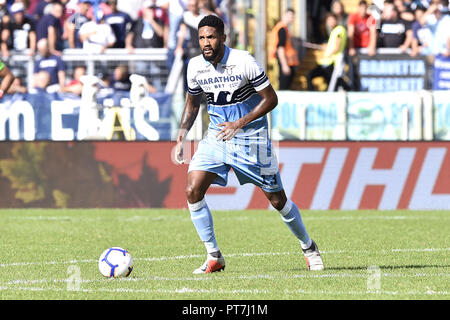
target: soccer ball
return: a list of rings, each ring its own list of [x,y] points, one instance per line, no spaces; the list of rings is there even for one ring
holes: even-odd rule
[[[113,278],[122,277],[128,277],[133,269],[133,260],[129,252],[123,248],[117,247],[112,247],[105,250],[101,255],[98,262],[99,269],[101,274],[106,277]]]

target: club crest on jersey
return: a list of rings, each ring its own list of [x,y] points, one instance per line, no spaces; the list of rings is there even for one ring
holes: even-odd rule
[[[227,66],[222,66],[222,68],[229,76],[233,74],[233,69],[237,66],[235,65],[231,65]]]

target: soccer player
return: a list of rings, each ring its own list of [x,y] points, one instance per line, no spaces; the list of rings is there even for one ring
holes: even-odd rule
[[[1,61],[0,62],[0,78],[2,79],[0,85],[0,99],[3,98],[4,94],[8,92],[8,91],[15,79],[15,77],[8,67]]]
[[[204,242],[207,252],[207,258],[204,264],[194,271],[195,274],[222,271],[225,267],[225,260],[216,241],[213,225],[213,218],[204,198],[206,192],[211,184],[226,185],[229,171],[232,167],[241,184],[252,183],[261,188],[273,207],[279,211],[283,220],[300,242],[309,270],[323,270],[323,263],[317,245],[309,236],[302,221],[299,210],[295,204],[286,197],[280,178],[277,161],[268,134],[268,124],[266,114],[276,107],[278,100],[276,94],[263,70],[248,52],[230,48],[225,45],[224,22],[215,15],[208,15],[201,20],[198,26],[199,34],[198,39],[202,53],[190,60],[187,72],[188,93],[179,131],[175,153],[176,161],[180,164],[185,162],[183,153],[185,137],[196,119],[200,106],[202,94],[206,94],[210,122],[207,135],[199,144],[198,148],[189,166],[186,191],[192,221],[200,238]]]

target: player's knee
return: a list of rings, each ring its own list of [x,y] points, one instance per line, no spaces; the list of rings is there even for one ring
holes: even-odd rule
[[[264,193],[271,204],[276,210],[281,211],[284,207],[287,201],[287,198],[283,189],[282,191],[273,193],[265,192]]]
[[[272,206],[277,210],[280,211],[283,209],[285,203],[280,199],[274,199],[270,201]]]
[[[281,211],[286,203],[286,199],[281,198],[283,197],[278,197],[274,196],[269,199],[269,200],[271,204],[276,210]]]
[[[204,196],[199,188],[193,185],[188,185],[186,188],[186,193],[188,202],[192,204],[195,203],[196,203],[202,200]]]

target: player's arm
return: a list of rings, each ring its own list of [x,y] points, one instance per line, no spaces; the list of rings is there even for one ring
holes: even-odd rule
[[[177,39],[177,43],[175,51],[175,55],[182,55],[184,51],[183,46],[187,33],[187,28],[185,24],[183,23],[181,23],[179,29]]]
[[[188,93],[187,95],[185,108],[181,119],[180,128],[177,141],[181,139],[182,141],[192,127],[197,116],[200,108],[202,94],[196,95],[192,95]]]
[[[150,19],[150,23],[153,29],[158,36],[162,38],[164,37],[164,26],[161,26],[154,18],[154,14],[153,10],[151,10]]]
[[[76,48],[76,39],[75,35],[76,33],[75,24],[68,20],[65,23],[65,30],[66,30],[68,35],[68,39],[69,47],[72,48]]]
[[[32,30],[32,31],[29,32],[29,43],[30,45],[29,56],[34,56],[36,51],[37,41],[37,37],[36,32]]]
[[[202,94],[196,95],[192,95],[188,93],[187,95],[185,108],[181,119],[180,128],[177,135],[177,142],[175,154],[175,159],[177,163],[182,164],[186,161],[183,158],[183,147],[185,139],[189,131],[192,127],[199,112],[201,102]]]
[[[1,31],[1,39],[0,44],[1,52],[3,57],[10,57],[10,54],[7,43],[8,40],[11,35],[11,33],[9,29],[6,28]]]
[[[286,52],[285,47],[287,39],[286,31],[282,28],[279,32],[278,39],[279,37],[279,44],[277,50],[277,55],[279,59],[282,68],[281,72],[286,75],[290,75],[291,71],[291,70],[288,64],[286,56]]]
[[[58,82],[60,86],[61,89],[65,87],[66,78],[66,74],[64,70],[59,70],[58,73]]]
[[[350,56],[355,56],[356,54],[356,50],[354,44],[355,26],[352,22],[353,21],[350,21],[347,26],[347,30],[348,44],[349,51],[348,51]]]
[[[56,46],[57,36],[55,27],[51,26],[49,26],[48,29],[48,39],[49,49],[51,53],[51,54],[60,55],[60,53],[56,50]]]
[[[127,34],[125,41],[125,47],[128,51],[129,53],[133,53],[134,51],[133,43],[134,37],[134,33],[135,32],[131,31]]]
[[[225,141],[231,139],[235,136],[238,131],[251,122],[265,115],[271,111],[277,106],[278,102],[278,98],[276,93],[271,85],[270,85],[258,92],[262,99],[260,103],[251,111],[243,117],[233,122],[226,122],[218,125],[224,128],[218,133],[217,138]]]
[[[377,40],[378,36],[377,30],[375,22],[369,27],[370,33],[370,38],[368,48],[368,55],[370,56],[374,56],[376,53]]]
[[[2,80],[0,84],[0,98],[2,98],[4,94],[5,93],[6,93],[11,86],[15,79],[15,77],[6,65],[3,64],[3,62],[0,62],[0,69],[1,67],[0,74],[0,78],[2,78]]]
[[[400,48],[402,52],[406,52],[407,49],[410,48],[413,38],[413,33],[411,29],[410,29],[406,31],[406,35],[404,43],[398,48]]]

